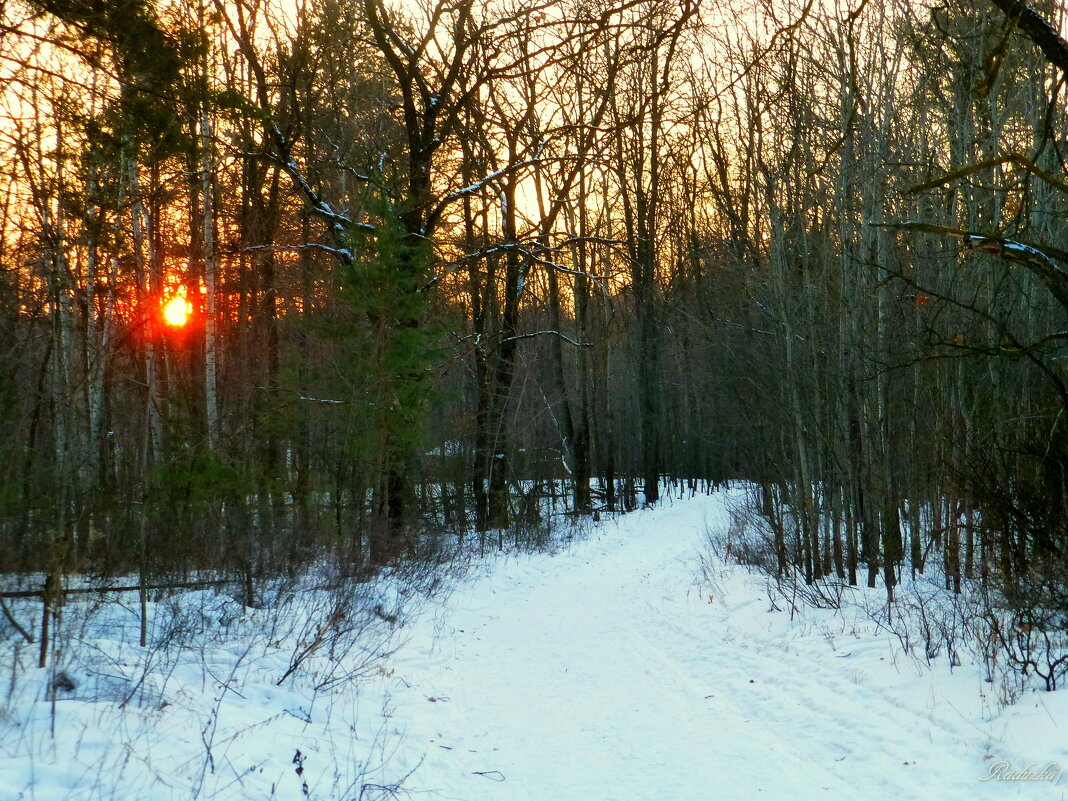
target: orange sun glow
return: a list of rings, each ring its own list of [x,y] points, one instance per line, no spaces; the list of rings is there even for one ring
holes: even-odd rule
[[[184,285],[180,285],[175,289],[173,294],[164,299],[162,309],[164,321],[170,326],[179,327],[186,324],[193,310],[192,304],[187,300],[186,289]]]

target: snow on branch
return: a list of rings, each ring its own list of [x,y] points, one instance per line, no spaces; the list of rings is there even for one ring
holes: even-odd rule
[[[429,226],[440,217],[451,203],[464,197],[478,194],[495,181],[513,172],[542,163],[543,159],[539,155],[529,159],[509,164],[481,178],[469,185],[451,192],[443,196],[434,207],[427,217]]]
[[[963,241],[968,250],[996,255],[1026,267],[1042,282],[1061,305],[1068,311],[1068,271],[1059,262],[1068,263],[1068,253],[1049,246],[1040,247],[1026,243],[1001,237],[976,233],[939,225],[908,221],[903,223],[872,226],[901,230],[936,234]]]
[[[576,347],[592,347],[594,343],[586,342],[580,342],[556,330],[543,330],[541,331],[531,332],[509,336],[500,340],[500,344],[543,336],[555,336]],[[474,340],[476,347],[481,349],[483,345],[483,338],[491,336],[483,332],[477,332],[463,336],[456,336],[457,343],[465,342],[470,340]]]
[[[293,157],[288,140],[272,118],[267,117],[264,124],[270,132],[279,156],[267,154],[267,158],[281,166],[316,214],[325,218],[334,224],[335,228],[349,228],[353,223],[351,218],[336,211],[329,202],[313,189]]]
[[[461,198],[465,196],[476,194],[491,182],[503,176],[509,171],[510,167],[506,167],[487,175],[469,186],[456,190],[444,196],[439,204],[444,204]]]
[[[337,399],[322,398],[311,396],[306,396],[297,390],[278,386],[273,387],[265,386],[259,386],[257,389],[270,392],[277,392],[279,391],[291,393],[300,401],[316,403],[327,405],[349,405],[353,401]]]
[[[298,395],[299,400],[304,401],[330,405],[347,405],[349,401],[334,399],[328,399]]]
[[[1064,269],[1037,247],[1016,241],[979,235],[972,235],[967,238],[969,249],[993,253],[1015,261],[1023,261],[1034,262],[1064,275],[1068,275]]]
[[[351,251],[347,248],[340,248],[318,243],[309,242],[295,245],[261,245],[249,246],[223,251],[228,254],[259,252],[275,252],[317,250],[325,252],[344,260],[353,258]]]
[[[519,250],[531,260],[531,261],[554,270],[568,274],[578,276],[583,276],[595,282],[604,289],[602,282],[606,277],[571,268],[541,257],[532,252],[522,249]]]
[[[567,274],[586,277],[599,285],[608,278],[606,276],[579,270],[560,264],[544,257],[539,254],[559,251],[566,243],[550,247],[535,244],[533,248],[516,242],[493,245],[480,250],[462,254],[458,260],[451,263],[457,265],[462,262],[472,261],[511,251],[516,251],[533,262]],[[576,242],[579,238],[574,238],[567,242]],[[615,240],[601,240],[607,242],[612,242]]]
[[[576,347],[592,347],[593,343],[577,341],[558,331],[552,330],[544,330],[542,331],[532,332],[514,335],[501,340],[503,343],[543,336],[555,336]]]

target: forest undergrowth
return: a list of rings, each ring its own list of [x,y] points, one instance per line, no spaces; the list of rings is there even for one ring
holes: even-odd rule
[[[888,594],[879,569],[871,571],[869,585],[853,584],[832,569],[820,578],[807,580],[799,567],[779,562],[777,548],[796,548],[796,537],[776,538],[777,517],[769,520],[759,502],[760,488],[750,485],[730,502],[730,525],[725,529],[707,530],[708,553],[701,559],[703,579],[715,585],[717,560],[741,565],[765,577],[771,608],[802,615],[807,608],[843,610],[843,619],[864,617],[897,643],[903,656],[924,667],[956,669],[966,662],[982,666],[985,681],[995,687],[994,695],[1004,707],[1017,702],[1024,693],[1034,690],[1052,691],[1063,688],[1068,677],[1068,614],[1056,604],[1021,603],[1019,596],[1005,592],[989,572],[960,580],[959,589],[942,568],[944,561],[935,544],[930,547],[923,567],[914,571],[896,565],[894,591]]]

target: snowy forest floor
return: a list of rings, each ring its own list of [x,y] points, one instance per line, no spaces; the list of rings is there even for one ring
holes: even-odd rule
[[[1025,691],[1008,707],[978,665],[918,664],[858,606],[838,610],[806,609],[793,613],[773,601],[763,577],[709,558],[708,534],[727,527],[725,493],[665,501],[661,506],[608,521],[550,553],[495,555],[474,563],[451,591],[432,597],[400,628],[396,651],[378,658],[358,681],[315,692],[311,674],[275,685],[290,653],[283,647],[253,647],[238,635],[207,644],[194,657],[164,659],[142,671],[156,700],[119,707],[113,694],[57,690],[51,704],[45,671],[26,670],[10,690],[0,723],[0,799],[338,799],[424,798],[442,801],[801,801],[831,797],[951,801],[978,798],[1068,799],[1068,692]],[[1041,771],[1054,781],[981,779],[996,774]]]

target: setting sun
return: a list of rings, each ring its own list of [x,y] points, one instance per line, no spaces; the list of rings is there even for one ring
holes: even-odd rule
[[[185,286],[181,285],[176,288],[173,295],[164,300],[162,309],[165,322],[170,326],[179,327],[186,324],[193,310],[192,304],[187,299]]]

